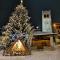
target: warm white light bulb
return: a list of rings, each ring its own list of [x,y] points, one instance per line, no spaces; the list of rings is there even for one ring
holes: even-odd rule
[[[21,0],[21,3],[23,3],[23,0]]]
[[[38,26],[35,28],[38,29],[40,27]]]

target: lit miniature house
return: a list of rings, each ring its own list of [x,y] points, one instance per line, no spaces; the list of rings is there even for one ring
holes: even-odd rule
[[[12,55],[10,56],[15,55],[21,55],[19,56],[24,55],[29,55],[30,54],[29,50],[22,41],[18,40],[17,41],[10,43],[12,44],[8,47],[6,49],[3,54],[4,55]]]

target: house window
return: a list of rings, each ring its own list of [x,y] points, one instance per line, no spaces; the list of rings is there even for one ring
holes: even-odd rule
[[[44,18],[49,18],[49,14],[44,14]]]
[[[47,13],[47,18],[49,18],[49,15]]]
[[[44,18],[46,18],[46,14],[44,14]]]

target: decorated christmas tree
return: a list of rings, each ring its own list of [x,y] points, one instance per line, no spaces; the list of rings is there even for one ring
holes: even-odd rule
[[[12,42],[14,42],[18,40],[22,41],[23,44],[28,47],[29,50],[31,47],[31,43],[33,35],[33,30],[34,32],[33,27],[32,25],[31,27],[30,21],[29,23],[30,17],[28,16],[28,12],[26,8],[26,7],[23,6],[23,0],[21,0],[21,1],[20,5],[17,6],[15,10],[12,14],[12,16],[10,16],[9,21],[10,22],[6,23],[8,24],[3,27],[4,29],[4,31],[2,33],[3,37],[2,35],[2,42],[3,44],[6,48],[11,45]]]

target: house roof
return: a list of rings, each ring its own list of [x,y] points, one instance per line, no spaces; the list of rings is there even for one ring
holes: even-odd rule
[[[58,33],[48,32],[43,32],[39,30],[35,30],[34,33],[34,35],[56,35]]]

